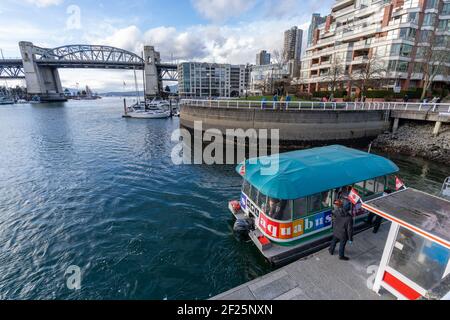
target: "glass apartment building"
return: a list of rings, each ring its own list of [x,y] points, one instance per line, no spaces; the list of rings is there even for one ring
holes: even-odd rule
[[[449,42],[450,34],[450,0],[337,0],[333,6],[330,15],[313,32],[312,40],[302,58],[300,80],[304,92],[325,91],[330,89],[330,81],[334,82],[338,79],[340,88],[355,92],[355,79],[371,72],[378,80],[377,85],[384,88],[406,90],[423,87],[424,81],[429,79],[431,62],[439,73],[432,76],[433,87],[449,86],[450,52]],[[444,52],[448,54],[436,54]]]
[[[191,62],[180,63],[178,67],[179,78],[178,82],[180,96],[185,97],[205,98],[210,97],[239,97],[245,93],[247,81],[247,69],[245,65],[238,65]]]

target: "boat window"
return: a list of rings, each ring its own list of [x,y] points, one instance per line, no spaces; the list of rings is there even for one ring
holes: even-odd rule
[[[386,177],[387,182],[386,180],[387,190],[391,192],[397,191],[396,190],[396,180],[395,175],[390,175]]]
[[[251,190],[251,186],[249,182],[245,180],[244,181],[242,189],[242,192],[246,194],[248,197],[250,194]]]
[[[308,212],[311,213],[317,212],[321,210],[322,208],[322,195],[323,194],[319,193],[309,197],[308,204]]]
[[[270,218],[281,221],[291,221],[292,219],[292,201],[290,200],[279,200],[281,199],[268,198],[268,202],[266,210],[266,213]]]
[[[294,215],[293,220],[297,220],[308,215],[307,200],[307,198],[302,198],[300,199],[296,199],[294,202]]]
[[[251,189],[250,194],[248,194],[249,197],[252,202],[256,204],[257,200],[258,193],[258,189],[256,187],[252,186],[251,185]]]
[[[328,208],[332,207],[332,197],[333,193],[331,190],[322,193],[322,209]]]
[[[265,195],[261,192],[259,192],[258,195],[257,201],[256,203],[259,208],[264,211],[265,211],[267,204],[267,196]]]
[[[376,179],[375,192],[375,193],[379,194],[384,192],[386,188],[385,186],[386,182],[386,177],[380,177]]]
[[[375,180],[373,179],[369,180],[367,180],[365,186],[366,191],[370,192],[371,193],[375,193]]]

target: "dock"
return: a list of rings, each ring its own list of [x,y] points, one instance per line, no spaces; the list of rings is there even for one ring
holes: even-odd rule
[[[212,298],[212,300],[334,300],[390,300],[395,298],[386,291],[382,291],[380,296],[369,288],[368,283],[373,284],[379,264],[381,260],[389,231],[390,223],[384,223],[377,234],[373,234],[371,229],[356,235],[353,245],[347,244],[346,255],[352,260],[345,262],[338,259],[337,253],[333,256],[325,249],[288,265],[262,277],[256,279]]]

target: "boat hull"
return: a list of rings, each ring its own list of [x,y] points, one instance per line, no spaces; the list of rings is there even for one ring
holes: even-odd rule
[[[170,117],[170,113],[143,113],[145,112],[139,113],[135,113],[131,112],[133,113],[128,113],[127,112],[126,117],[130,118],[143,119],[163,119],[168,118]]]

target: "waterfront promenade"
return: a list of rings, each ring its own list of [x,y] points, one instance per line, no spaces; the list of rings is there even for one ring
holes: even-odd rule
[[[340,261],[337,256],[330,256],[327,248],[306,258],[297,261],[262,277],[256,279],[212,298],[212,300],[333,300],[382,300],[394,298],[384,290],[378,295],[367,287],[368,280],[373,283],[377,267],[380,262],[389,230],[390,224],[386,222],[380,229],[379,234],[373,234],[371,229],[356,236],[353,245],[347,245],[346,255],[352,259],[347,262]]]

